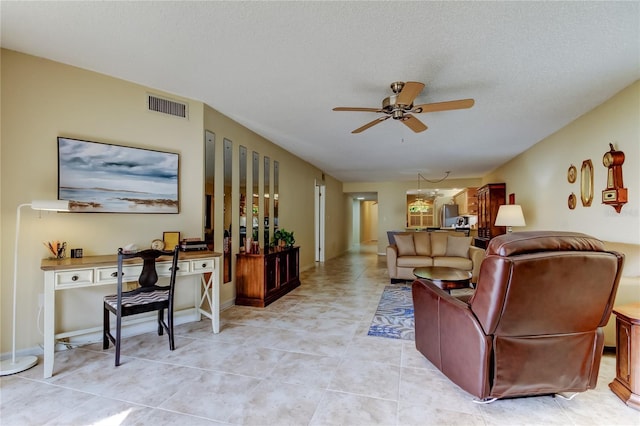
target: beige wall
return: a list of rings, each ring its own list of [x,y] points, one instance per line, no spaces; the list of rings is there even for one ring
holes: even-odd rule
[[[43,292],[43,276],[39,261],[48,254],[41,242],[47,240],[64,240],[71,248],[82,247],[86,255],[115,253],[118,247],[131,243],[147,248],[153,238],[162,237],[162,231],[179,230],[185,235],[199,236],[201,231],[203,181],[201,177],[202,135],[202,103],[189,101],[189,121],[146,111],[147,88],[102,75],[30,56],[2,50],[2,147],[2,217],[1,221],[2,237],[2,352],[10,351],[14,235],[17,205],[36,199],[57,199],[57,137],[62,136],[180,153],[180,214],[167,215],[39,213],[28,208],[22,210],[18,282],[17,348],[33,347],[42,340],[37,328],[38,295]],[[95,326],[101,323],[101,302],[96,290],[58,292],[59,307],[58,324],[62,327]]]
[[[522,206],[528,229],[559,229],[583,232],[604,240],[636,244],[640,244],[640,137],[640,81],[625,89],[593,110],[582,116],[483,178],[484,182],[507,182],[507,193],[516,193],[516,202]],[[601,192],[606,186],[606,169],[602,163],[602,157],[609,149],[609,142],[625,153],[626,158],[623,167],[624,184],[628,189],[629,201],[618,215],[611,206],[601,204]],[[591,207],[583,207],[580,201],[580,182],[579,173],[582,163],[585,159],[591,159],[594,167],[594,198]],[[578,170],[578,180],[572,184],[567,181],[567,170],[572,163]],[[579,202],[573,211],[567,207],[567,199],[572,192],[576,194]]]
[[[201,237],[203,228],[204,158],[204,129],[216,133],[216,148],[221,147],[223,136],[232,139],[236,154],[238,143],[280,162],[280,225],[294,231],[301,250],[301,267],[313,266],[313,198],[315,180],[321,180],[322,172],[197,101],[166,95],[189,104],[189,120],[146,111],[145,99],[148,92],[164,95],[159,91],[107,76],[3,49],[1,64],[1,222],[1,353],[11,350],[11,310],[16,206],[34,199],[57,199],[57,135],[67,137],[175,152],[180,153],[180,213],[175,215],[159,214],[80,214],[36,212],[28,208],[22,210],[18,282],[18,350],[35,347],[43,341],[37,329],[38,295],[43,292],[43,273],[38,266],[47,253],[41,242],[45,240],[65,240],[71,248],[82,247],[86,256],[115,253],[118,247],[131,243],[146,248],[152,239],[161,237],[164,230],[180,231],[183,236]],[[101,325],[101,297],[109,287],[57,292],[58,331]],[[341,183],[327,176],[327,221],[338,231],[337,235],[327,234],[326,259],[347,250],[349,221],[345,222],[345,201]],[[232,285],[225,285],[221,294],[221,303],[231,303],[235,293]],[[222,220],[222,207],[216,204],[215,221]],[[193,299],[186,293],[179,303]],[[237,189],[237,166],[234,185]]]
[[[549,229],[575,231],[592,235],[605,241],[607,249],[625,253],[625,263],[615,302],[616,306],[640,301],[640,85],[639,80],[599,106],[543,140],[527,151],[484,177],[483,182],[507,182],[507,193],[516,193],[516,202],[522,205],[527,225],[523,230]],[[610,206],[601,204],[601,192],[606,186],[606,169],[602,163],[602,157],[609,148],[609,143],[613,143],[615,148],[624,152],[623,177],[629,196],[629,202],[623,206],[620,215]],[[594,168],[594,198],[590,207],[583,207],[580,198],[580,176],[574,184],[567,182],[567,170],[572,163],[580,172],[582,161],[591,158]],[[605,346],[615,346],[615,320],[612,315],[605,329]],[[571,192],[576,194],[578,201],[575,210],[567,208],[567,198]]]
[[[323,172],[210,107],[205,105],[204,110],[204,127],[215,134],[216,154],[216,192],[215,199],[223,199],[221,182],[223,178],[222,169],[222,152],[223,138],[233,141],[233,158],[231,218],[239,218],[238,181],[238,146],[246,146],[250,164],[253,150],[260,154],[259,188],[263,189],[263,156],[269,156],[273,169],[273,161],[279,161],[279,207],[279,227],[293,231],[296,242],[300,247],[300,268],[305,269],[313,266],[315,257],[313,248],[315,243],[314,228],[314,189],[316,182],[322,183]],[[327,231],[325,237],[325,259],[329,259],[343,253],[348,247],[348,227],[351,221],[344,216],[344,205],[346,201],[342,189],[342,183],[325,174],[326,204],[325,220],[327,224]],[[221,300],[223,305],[231,303],[235,297],[235,285],[233,281],[222,285]],[[239,232],[236,219],[232,224],[233,253],[238,251]],[[217,213],[214,218],[214,229],[224,229],[222,215]],[[221,240],[217,239],[216,251],[222,251]],[[247,174],[251,175],[251,166],[249,165]]]
[[[378,235],[378,210],[377,201],[362,201],[360,204],[361,225],[360,238],[360,242],[377,241]]]
[[[325,226],[325,261],[346,252],[353,245],[351,228],[352,224],[352,211],[351,198],[344,193],[343,188],[343,183],[327,175],[325,176],[325,195],[326,199]],[[295,214],[295,211],[289,213]]]

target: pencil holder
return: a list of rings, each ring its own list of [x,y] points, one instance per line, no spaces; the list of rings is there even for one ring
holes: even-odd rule
[[[67,243],[58,241],[52,241],[48,242],[42,242],[48,250],[50,254],[49,259],[62,259],[66,257],[66,247]]]

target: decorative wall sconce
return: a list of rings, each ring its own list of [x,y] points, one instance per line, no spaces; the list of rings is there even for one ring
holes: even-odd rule
[[[567,172],[567,179],[569,183],[575,183],[577,175],[577,171],[575,166],[572,163],[569,168]]]
[[[610,205],[619,213],[624,204],[628,202],[627,193],[627,188],[623,187],[622,165],[625,159],[625,154],[621,151],[616,151],[610,142],[610,151],[606,152],[603,157],[603,165],[608,168],[607,177],[607,185],[606,189],[602,191],[602,203]]]

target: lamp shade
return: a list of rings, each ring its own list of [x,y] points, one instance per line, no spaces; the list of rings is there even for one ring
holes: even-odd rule
[[[39,210],[60,211],[69,211],[69,200],[33,200],[31,203],[31,208],[34,210]]]
[[[521,207],[520,205],[512,204],[508,205],[500,205],[497,216],[495,222],[495,226],[505,226],[509,227],[516,226],[526,226],[526,224]]]

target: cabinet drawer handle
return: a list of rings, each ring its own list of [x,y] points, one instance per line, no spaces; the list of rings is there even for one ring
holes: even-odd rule
[[[76,281],[80,278],[76,275],[73,275],[71,278],[72,281]]]
[[[202,263],[202,268],[206,268],[207,266],[207,264],[206,263]]]
[[[111,277],[117,277],[117,270],[115,273],[114,271],[111,275]],[[126,274],[123,272],[122,275],[123,276]]]

